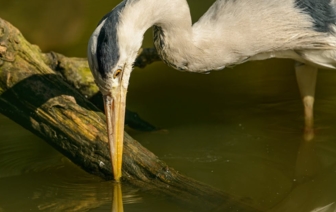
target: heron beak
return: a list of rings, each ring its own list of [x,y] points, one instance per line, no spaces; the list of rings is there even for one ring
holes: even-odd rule
[[[124,126],[125,114],[126,96],[127,90],[120,85],[120,86],[112,88],[111,93],[107,95],[103,95],[104,105],[106,118],[107,126],[108,141],[110,149],[110,155],[114,178],[115,181],[119,182],[121,177],[122,158],[123,150]]]

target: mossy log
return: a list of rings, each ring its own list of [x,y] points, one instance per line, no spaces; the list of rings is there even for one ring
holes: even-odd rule
[[[0,19],[0,112],[43,139],[73,162],[88,172],[106,179],[112,179],[112,173],[107,142],[104,113],[87,99],[99,91],[94,85],[86,60],[77,58],[67,58],[55,53],[44,54],[38,47],[27,42],[19,31],[5,20]],[[244,202],[243,198],[235,197],[204,184],[182,175],[168,166],[140,144],[125,133],[123,164],[123,183],[129,183],[152,192],[156,192],[167,196],[178,202],[197,208],[197,211],[209,211],[219,207],[225,211],[261,211]],[[157,59],[153,50],[146,50],[144,54],[154,54],[149,57],[155,59],[143,59],[137,60],[139,66],[143,66],[147,62],[151,62]],[[69,79],[76,79],[72,76],[84,72],[76,81],[69,83]],[[67,82],[64,77],[64,73],[69,76]],[[62,76],[54,70],[63,71]]]

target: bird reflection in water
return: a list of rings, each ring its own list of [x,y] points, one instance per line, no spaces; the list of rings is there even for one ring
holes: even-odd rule
[[[121,185],[120,183],[116,183],[113,185],[112,200],[112,212],[122,212],[124,211],[123,206],[123,201]]]
[[[296,211],[301,212],[336,212],[335,191],[336,187],[335,185],[336,165],[330,163],[329,155],[333,150],[321,148],[320,144],[316,141],[312,142],[310,141],[302,140],[298,152],[292,188],[286,197],[269,211],[270,212]]]

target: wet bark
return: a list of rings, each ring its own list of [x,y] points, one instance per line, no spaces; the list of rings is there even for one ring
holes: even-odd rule
[[[0,19],[0,112],[43,139],[73,162],[88,172],[106,179],[112,179],[112,174],[107,141],[105,123],[105,118],[100,109],[92,103],[88,99],[98,92],[90,73],[86,60],[78,58],[68,58],[55,53],[44,54],[38,47],[27,42],[17,29],[4,20]],[[259,211],[243,198],[233,196],[187,177],[179,173],[167,165],[126,133],[125,138],[123,162],[123,182],[132,184],[146,190],[168,196],[174,200],[191,206],[199,211],[208,211],[218,209],[226,211]],[[143,66],[158,59],[153,50],[145,50],[137,61],[136,65]]]

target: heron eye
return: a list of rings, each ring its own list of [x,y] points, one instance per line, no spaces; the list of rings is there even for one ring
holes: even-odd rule
[[[118,77],[119,76],[121,76],[119,75],[123,72],[121,71],[123,70],[119,69],[117,70],[116,70],[113,76],[114,79]]]

